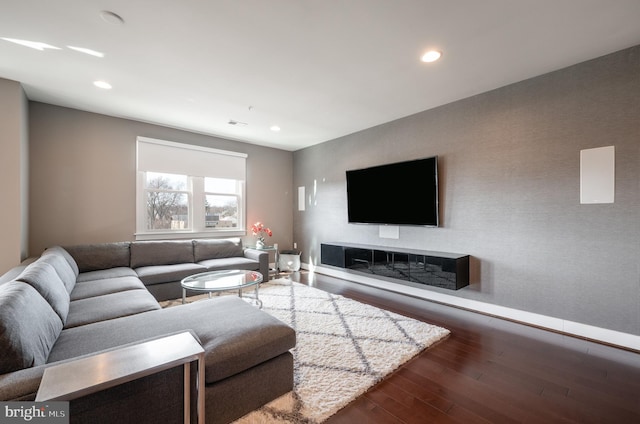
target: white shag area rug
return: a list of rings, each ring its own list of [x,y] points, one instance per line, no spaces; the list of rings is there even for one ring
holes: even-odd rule
[[[320,423],[338,411],[421,351],[449,335],[449,330],[406,317],[292,281],[283,277],[260,285],[259,296],[263,303],[263,310],[296,329],[297,345],[292,351],[294,358],[294,390],[236,421],[235,424],[289,423]],[[244,297],[254,297],[253,289],[244,290]],[[187,298],[192,302],[203,296]]]

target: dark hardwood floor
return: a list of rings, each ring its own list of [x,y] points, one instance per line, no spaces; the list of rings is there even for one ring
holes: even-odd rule
[[[326,424],[359,423],[585,423],[640,423],[640,354],[492,317],[392,293],[330,277],[301,271],[290,276],[293,280],[449,329],[451,333],[449,337],[421,353],[328,420]]]

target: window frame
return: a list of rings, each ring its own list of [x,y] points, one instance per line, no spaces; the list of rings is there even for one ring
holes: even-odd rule
[[[185,231],[191,231],[193,227],[193,223],[192,202],[191,198],[193,194],[191,179],[187,174],[186,177],[187,180],[185,189],[156,189],[147,187],[147,182],[146,173],[152,171],[142,171],[143,181],[143,197],[145,217],[145,231],[154,233],[158,232],[167,231],[166,229],[150,229],[146,228],[146,218],[148,213],[147,204],[147,195],[149,192],[174,193],[183,194],[187,196],[187,210],[188,208],[187,219],[189,224]],[[161,173],[159,175],[165,175],[167,174]],[[169,230],[172,232],[177,230]]]
[[[242,187],[237,187],[235,192],[232,193],[228,192],[223,192],[207,191],[206,186],[206,177],[202,179],[204,184],[202,200],[203,200],[202,210],[204,215],[204,224],[206,229],[206,200],[207,196],[232,197],[236,199],[236,203],[238,206],[238,210],[240,210],[242,201],[242,197],[237,193],[242,192]],[[236,187],[238,184],[245,184],[234,179]],[[238,220],[240,220],[240,215],[238,212]]]
[[[136,231],[134,235],[136,240],[180,239],[191,238],[240,237],[246,235],[246,154],[215,149],[190,144],[140,137],[136,139]],[[140,169],[140,142],[167,147],[171,149],[179,149],[190,150],[194,153],[202,152],[219,156],[222,161],[225,156],[242,159],[244,167],[242,171],[243,179],[230,178],[236,182],[236,193],[224,193],[224,195],[235,196],[238,200],[237,227],[206,227],[205,199],[207,194],[219,195],[219,193],[213,193],[205,192],[205,176],[192,175],[188,172],[183,172],[177,175],[187,175],[187,189],[178,191],[187,193],[189,214],[189,229],[173,230],[162,229],[156,230],[150,230],[146,228],[147,207],[146,202],[146,194],[149,190],[146,186],[146,172],[177,174],[161,170]],[[218,175],[214,178],[229,178],[223,176]],[[145,167],[153,166],[146,161]],[[188,171],[188,165],[183,169]]]

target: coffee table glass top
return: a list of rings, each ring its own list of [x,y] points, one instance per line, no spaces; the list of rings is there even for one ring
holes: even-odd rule
[[[201,273],[184,278],[181,282],[182,287],[191,290],[208,292],[240,289],[256,285],[263,281],[263,277],[261,273],[255,271],[237,270],[220,270]]]

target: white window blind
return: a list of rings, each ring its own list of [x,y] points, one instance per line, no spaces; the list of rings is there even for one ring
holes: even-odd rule
[[[137,141],[136,224],[136,240],[156,239],[192,237],[231,236],[241,236],[245,234],[245,206],[246,154],[138,136]]]
[[[225,178],[237,180],[245,180],[246,170],[246,154],[215,149],[142,137],[138,137],[137,149],[138,171],[167,173],[217,178]]]

